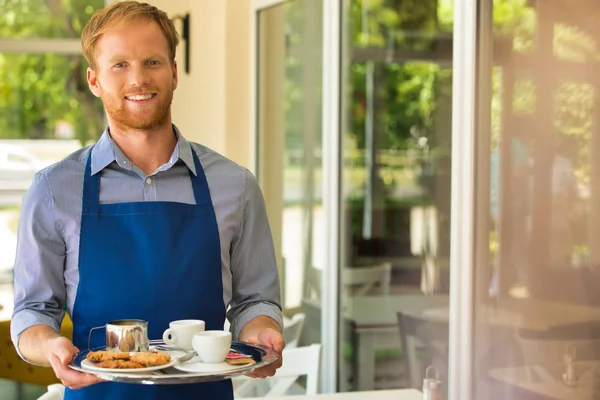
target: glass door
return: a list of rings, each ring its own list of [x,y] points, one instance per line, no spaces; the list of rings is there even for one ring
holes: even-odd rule
[[[452,133],[454,2],[441,0],[422,1],[386,0],[380,1],[346,0],[344,9],[343,108],[341,145],[342,173],[342,214],[340,280],[341,320],[339,363],[341,391],[357,391],[398,388],[415,388],[421,390],[426,369],[432,365],[446,388],[447,381],[450,277],[455,271],[450,269],[451,173],[453,142]]]
[[[473,243],[476,263],[473,268],[474,323],[472,348],[473,398],[500,399],[546,398],[587,400],[599,398],[600,336],[600,267],[600,183],[600,127],[600,82],[597,77],[600,57],[600,33],[597,22],[600,15],[600,4],[592,1],[501,1],[481,0],[479,4],[477,37],[482,41],[478,47],[477,101],[475,106],[476,138],[475,177],[480,186],[475,204],[475,234]]]
[[[259,1],[255,3],[256,20],[255,79],[256,120],[255,125],[257,175],[265,196],[269,219],[271,223],[280,271],[283,305],[287,323],[297,314],[304,314],[304,326],[299,340],[300,344],[322,343],[323,272],[327,267],[326,262],[325,217],[323,209],[323,127],[321,107],[322,103],[322,2],[318,0],[291,0],[287,1]]]

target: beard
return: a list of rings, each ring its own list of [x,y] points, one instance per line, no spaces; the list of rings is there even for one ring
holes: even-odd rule
[[[157,93],[157,95],[150,104],[139,105],[131,104],[132,107],[128,107],[128,101],[122,96],[119,98],[115,96],[105,94],[102,98],[103,104],[109,119],[114,123],[129,129],[140,130],[145,130],[154,128],[170,123],[170,109],[173,97],[173,91],[162,92],[158,92],[154,90],[143,90]],[[168,94],[162,98],[158,95],[166,93]],[[134,106],[138,109],[133,110]]]

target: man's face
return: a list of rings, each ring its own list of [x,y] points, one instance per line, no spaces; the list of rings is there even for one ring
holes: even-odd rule
[[[140,20],[129,22],[102,35],[98,40],[94,57],[96,66],[93,70],[88,68],[87,76],[91,91],[102,100],[109,118],[111,122],[130,129],[149,129],[170,123],[170,107],[174,91],[177,85],[177,71],[176,64],[172,65],[169,58],[169,50],[166,38],[159,26],[153,21]]]

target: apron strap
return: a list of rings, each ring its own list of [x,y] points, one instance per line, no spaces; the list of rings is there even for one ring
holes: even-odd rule
[[[193,189],[196,202],[196,205],[201,205],[206,206],[210,205],[212,208],[212,203],[206,177],[203,169],[195,150],[194,150],[192,146],[192,154],[196,171],[196,175],[194,175],[192,171],[188,170],[192,184]]]
[[[84,176],[83,186],[82,209],[83,214],[97,214],[99,209],[100,176],[101,172],[100,171],[94,175],[91,175],[91,164],[93,148],[90,151],[86,164]]]
[[[92,151],[90,151],[86,164],[84,176],[82,205],[83,207],[82,211],[86,214],[97,214],[99,209],[100,178],[101,172],[91,175],[91,169]],[[192,154],[196,171],[196,175],[193,174],[191,170],[188,170],[191,181],[195,199],[197,205],[212,205],[210,194],[205,173],[197,155],[192,147]]]

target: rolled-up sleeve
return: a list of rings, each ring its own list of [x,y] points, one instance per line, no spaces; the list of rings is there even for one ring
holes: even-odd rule
[[[239,227],[239,231],[232,241],[231,256],[232,285],[233,289],[231,305],[228,315],[231,325],[233,336],[237,339],[243,326],[252,319],[262,315],[271,317],[283,327],[280,299],[280,291],[278,274],[271,231],[268,222],[264,198],[256,180],[250,172],[246,171],[244,178],[244,195],[242,201],[242,222]]]
[[[15,302],[13,314],[11,321],[11,337],[18,351],[18,341],[22,332],[31,326],[41,324],[48,325],[58,332],[64,313],[64,307],[66,299],[66,292],[63,273],[66,250],[65,244],[55,213],[52,193],[44,170],[37,174],[30,188],[23,197],[19,219],[16,256],[14,270],[14,290]]]

